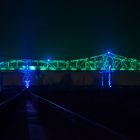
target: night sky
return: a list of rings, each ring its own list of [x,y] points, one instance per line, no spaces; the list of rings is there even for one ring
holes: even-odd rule
[[[83,1],[77,0],[36,0],[4,0],[0,2],[0,59],[20,59],[24,58],[41,59],[47,59],[48,57],[52,59],[71,59],[84,57],[88,57],[104,53],[108,50],[111,50],[112,52],[117,54],[140,59],[139,52],[140,54],[140,4],[139,0],[135,1],[136,0],[127,1],[129,0],[87,0]]]

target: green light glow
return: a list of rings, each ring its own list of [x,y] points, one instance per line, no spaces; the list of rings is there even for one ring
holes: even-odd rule
[[[69,70],[74,71],[78,70],[85,71],[87,70],[94,71],[98,70],[107,71],[110,64],[111,64],[111,70],[113,71],[118,70],[125,71],[123,70],[132,71],[139,71],[140,69],[140,61],[136,59],[130,58],[129,58],[111,53],[107,53],[87,58],[72,60],[52,60],[48,62],[48,60],[11,60],[2,62],[0,62],[0,70],[6,71],[7,70],[13,71],[14,70],[24,70],[27,62],[28,61],[29,67],[32,70],[40,70],[42,71],[53,70],[51,71],[60,70],[64,71]]]

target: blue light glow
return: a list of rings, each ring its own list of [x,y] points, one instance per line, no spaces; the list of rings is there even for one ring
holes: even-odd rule
[[[110,50],[109,52],[108,50],[107,54],[111,54]]]
[[[29,68],[28,64],[27,66],[26,64],[26,70],[30,69]]]
[[[102,73],[101,76],[101,85],[103,88],[104,84],[104,73]]]
[[[36,70],[36,67],[34,66],[30,66],[29,69],[32,70]]]
[[[25,82],[25,87],[28,88],[29,88],[30,84],[30,81],[28,80],[23,81]]]
[[[46,60],[49,62],[50,62],[50,59]]]
[[[109,65],[109,69],[108,76],[108,86],[111,87],[112,87],[111,78],[111,65]]]
[[[32,70],[35,70],[35,67],[33,66],[29,66],[28,63],[25,67],[24,72],[23,70],[24,74],[24,79],[23,77],[24,84],[26,88],[30,88],[29,87],[31,83],[31,78],[30,77]]]

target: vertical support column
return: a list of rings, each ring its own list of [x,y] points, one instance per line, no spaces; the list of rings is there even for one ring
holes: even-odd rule
[[[27,64],[25,74],[25,82],[24,80],[25,84],[25,87],[28,88],[29,88],[30,81],[29,78],[29,66]]]
[[[111,73],[112,59],[111,57],[112,53],[111,52],[107,52],[108,66],[108,87],[112,87],[112,82]]]
[[[30,72],[29,65],[27,63],[24,73],[24,83],[26,88],[29,88],[31,82],[30,77]]]
[[[104,71],[102,71],[101,74],[101,86],[104,87],[104,79],[105,81],[104,76]]]
[[[111,72],[111,65],[109,65],[108,78],[108,86],[111,87],[112,87],[112,83]]]

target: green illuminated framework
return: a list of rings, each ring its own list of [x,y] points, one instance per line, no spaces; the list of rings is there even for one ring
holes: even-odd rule
[[[19,70],[25,70],[28,62],[29,69],[32,70],[38,70],[45,71],[49,70],[53,71],[58,70],[66,71],[67,70],[74,71],[79,70],[83,71],[88,70],[94,71],[99,70],[108,70],[111,65],[110,71],[111,70],[120,70],[135,71],[139,71],[140,69],[140,61],[136,59],[130,58],[129,58],[111,53],[106,53],[104,54],[95,56],[87,58],[71,60],[31,60],[10,60],[8,61],[0,62],[0,69],[1,71],[5,71],[10,70],[10,71]]]

